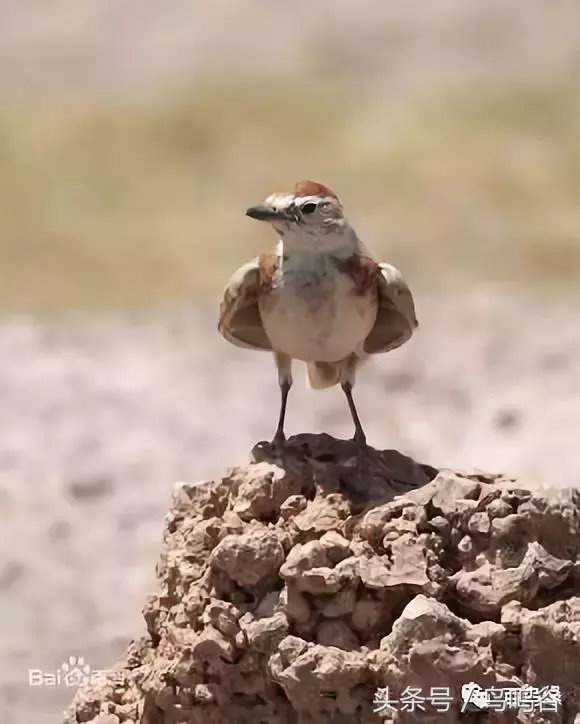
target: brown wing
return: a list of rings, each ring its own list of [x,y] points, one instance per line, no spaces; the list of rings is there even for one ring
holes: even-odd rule
[[[256,350],[271,350],[271,345],[263,327],[258,308],[257,295],[261,282],[260,257],[257,257],[238,269],[229,280],[225,288],[220,306],[220,314],[218,326],[218,330],[227,341],[236,346]]]
[[[401,274],[394,266],[384,263],[379,264],[380,273],[378,277],[378,310],[376,323],[365,341],[364,349],[368,354],[383,353],[397,348],[409,340],[418,325],[413,298],[409,288],[403,279]]]

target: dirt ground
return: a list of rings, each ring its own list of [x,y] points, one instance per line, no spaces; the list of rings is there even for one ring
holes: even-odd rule
[[[216,334],[214,314],[184,310],[161,317],[123,317],[94,319],[83,315],[43,322],[24,316],[5,320],[0,327],[0,495],[1,607],[0,720],[5,724],[57,721],[60,709],[70,700],[72,691],[64,686],[28,687],[28,668],[53,672],[71,655],[82,656],[93,669],[109,666],[140,627],[140,608],[152,588],[162,526],[173,482],[219,475],[228,467],[246,460],[252,443],[272,436],[277,414],[277,382],[269,355],[234,349]],[[461,298],[417,299],[421,329],[409,344],[388,356],[375,358],[360,372],[356,394],[371,446],[397,448],[431,464],[502,471],[560,486],[577,485],[580,473],[577,432],[580,427],[580,338],[577,332],[578,305],[550,304],[492,288]],[[313,393],[305,389],[302,370],[297,368],[288,419],[288,432],[325,431],[344,438],[351,435],[351,423],[339,389]]]

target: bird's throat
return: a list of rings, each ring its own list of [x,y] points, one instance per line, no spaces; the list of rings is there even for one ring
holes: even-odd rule
[[[289,231],[279,239],[276,250],[279,266],[310,265],[317,265],[322,257],[332,257],[338,259],[345,259],[357,254],[365,253],[363,246],[353,229],[348,226],[337,232],[325,234],[317,234],[313,232],[303,230],[297,231]]]

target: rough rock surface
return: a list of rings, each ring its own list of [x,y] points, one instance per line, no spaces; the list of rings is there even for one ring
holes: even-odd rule
[[[502,476],[456,473],[420,465],[394,451],[372,451],[364,481],[357,476],[354,445],[325,436],[300,435],[289,440],[284,460],[277,460],[267,444],[256,445],[250,466],[232,470],[221,480],[176,487],[164,534],[164,547],[158,567],[159,590],[145,604],[146,637],[132,642],[113,679],[80,690],[65,715],[65,723],[122,724],[310,724],[393,721],[572,723],[580,711],[580,493],[575,490],[530,489]],[[564,699],[557,715],[517,711],[460,713],[460,687],[471,682],[486,688],[559,685]],[[424,711],[373,712],[375,691],[388,686],[395,700],[409,687],[450,687],[454,698],[448,713],[440,714],[427,702]]]

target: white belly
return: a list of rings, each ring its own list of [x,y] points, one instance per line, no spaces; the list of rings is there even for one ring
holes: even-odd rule
[[[286,270],[277,280],[274,289],[261,300],[260,312],[264,328],[275,350],[283,352],[293,358],[305,361],[319,361],[336,362],[359,350],[374,325],[377,313],[377,299],[371,295],[361,296],[353,293],[354,285],[348,277],[331,266],[307,272]]]

